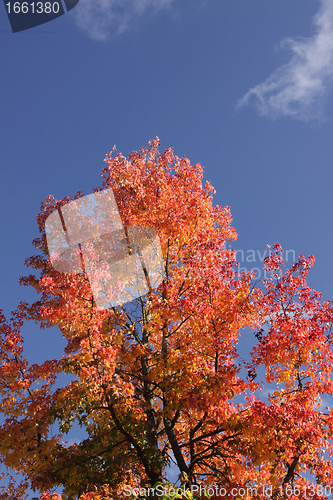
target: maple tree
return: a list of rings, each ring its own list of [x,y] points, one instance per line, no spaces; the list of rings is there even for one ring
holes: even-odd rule
[[[35,288],[40,298],[32,304],[20,303],[10,320],[0,317],[1,400],[0,455],[1,463],[24,477],[20,485],[11,484],[0,493],[0,500],[23,499],[28,486],[43,500],[69,499],[96,500],[130,498],[128,491],[136,489],[139,498],[144,498],[144,491],[158,484],[167,484],[165,468],[172,463],[178,468],[179,484],[188,489],[195,485],[217,488],[212,498],[269,498],[299,498],[326,498],[324,488],[333,487],[333,470],[329,457],[332,453],[333,412],[321,409],[322,396],[333,392],[331,374],[333,366],[332,343],[333,303],[321,301],[321,295],[307,287],[306,276],[315,259],[301,256],[292,268],[283,272],[282,248],[277,243],[264,264],[271,275],[260,289],[251,273],[236,274],[234,250],[227,249],[226,242],[236,240],[229,207],[213,206],[213,188],[208,182],[202,186],[203,170],[199,164],[192,166],[187,158],[176,158],[171,148],[160,154],[156,137],[148,146],[127,156],[108,154],[102,174],[102,186],[94,191],[112,188],[124,226],[148,226],[158,230],[165,266],[164,280],[159,287],[127,304],[103,310],[97,309],[86,273],[59,273],[51,267],[45,234],[45,220],[55,210],[72,200],[68,198],[57,201],[51,195],[43,202],[37,219],[41,236],[33,241],[40,253],[25,262],[39,274],[21,278],[21,283]],[[22,325],[25,320],[33,320],[42,328],[58,326],[67,343],[62,359],[30,365],[23,355]],[[237,351],[240,331],[250,327],[258,338],[243,377]],[[86,439],[70,445],[63,439],[75,422],[86,430]],[[265,367],[265,381],[268,385],[268,403],[259,399],[261,382],[256,379],[259,366]],[[55,384],[60,373],[70,374],[73,381],[57,389]],[[50,429],[53,424],[59,425],[59,433],[53,436]],[[311,472],[314,480],[306,479],[305,472]],[[80,191],[73,199],[83,197]]]

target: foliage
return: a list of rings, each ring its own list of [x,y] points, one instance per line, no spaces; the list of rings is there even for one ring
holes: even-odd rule
[[[192,166],[187,158],[177,158],[170,148],[160,155],[158,138],[128,157],[107,155],[101,189],[112,188],[125,226],[141,225],[156,228],[161,242],[165,264],[165,279],[157,289],[129,304],[102,311],[97,309],[86,274],[67,274],[56,272],[49,263],[44,226],[47,215],[72,199],[55,200],[51,195],[43,203],[37,219],[41,236],[33,242],[40,253],[25,262],[39,274],[21,278],[21,284],[35,287],[40,299],[32,304],[21,303],[9,322],[1,314],[0,341],[1,373],[1,410],[4,420],[0,430],[0,458],[2,464],[23,476],[26,483],[21,489],[28,485],[44,500],[70,499],[99,500],[126,498],[124,488],[151,488],[158,483],[166,485],[165,467],[174,461],[179,471],[178,485],[190,489],[193,485],[225,487],[225,498],[235,498],[232,488],[248,488],[261,485],[271,486],[273,498],[287,497],[283,488],[289,485],[300,489],[297,498],[303,498],[302,488],[310,486],[304,473],[311,472],[319,485],[333,487],[333,469],[324,452],[332,453],[333,412],[322,412],[320,404],[323,395],[332,393],[332,302],[321,303],[321,296],[307,286],[306,277],[315,259],[301,256],[291,269],[282,274],[282,249],[278,243],[264,263],[272,276],[265,281],[265,290],[254,287],[253,276],[247,273],[238,276],[235,270],[235,251],[226,249],[226,242],[236,240],[229,209],[213,205],[213,188],[208,182],[202,186],[203,170],[199,164]],[[57,326],[68,343],[61,360],[48,360],[40,365],[29,365],[22,355],[22,325],[25,320],[34,320],[42,329]],[[237,350],[240,330],[252,328],[257,338],[247,376],[241,378]],[[75,422],[86,430],[87,437],[80,442],[69,445],[63,439]],[[267,404],[258,397],[261,385],[256,379],[257,368],[264,365],[266,382],[270,384]],[[59,373],[71,374],[73,380],[63,387],[54,388]],[[12,500],[17,498],[13,484],[0,498]],[[51,436],[50,427],[58,424],[61,433]],[[265,498],[265,493],[259,487],[256,498]],[[61,494],[54,492],[62,486]]]

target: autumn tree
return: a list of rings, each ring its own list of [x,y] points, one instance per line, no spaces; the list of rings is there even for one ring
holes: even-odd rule
[[[129,490],[136,488],[139,498],[144,498],[147,488],[166,483],[165,468],[174,462],[179,474],[178,484],[188,489],[194,486],[216,487],[215,498],[267,498],[270,490],[273,498],[306,498],[312,490],[312,498],[323,498],[333,484],[333,470],[327,453],[332,454],[333,413],[322,409],[322,395],[332,394],[332,302],[321,302],[321,296],[307,287],[306,276],[315,259],[301,256],[291,269],[283,272],[282,248],[277,244],[264,262],[270,276],[260,289],[250,273],[236,274],[235,253],[225,244],[236,239],[229,209],[213,205],[213,187],[207,182],[202,186],[203,170],[199,164],[192,166],[187,158],[177,158],[171,148],[159,154],[157,137],[146,147],[127,156],[108,154],[99,191],[112,188],[124,226],[152,227],[157,231],[163,252],[164,280],[159,286],[131,302],[101,310],[96,304],[86,272],[62,273],[52,268],[45,233],[45,221],[51,213],[72,201],[70,197],[57,201],[51,195],[43,202],[37,220],[41,236],[33,241],[39,253],[25,261],[37,274],[21,278],[21,284],[35,287],[40,299],[31,304],[21,303],[9,321],[1,315],[1,401],[0,462],[25,478],[17,491],[13,485],[0,495],[3,500],[23,499],[23,488],[30,486],[41,499],[129,499]],[[41,365],[30,365],[22,356],[22,324],[31,319],[42,329],[57,326],[68,343],[61,360],[47,360]],[[243,377],[237,347],[240,331],[250,327],[258,339]],[[69,446],[63,439],[75,422],[86,430],[86,438]],[[265,383],[269,384],[268,402],[259,399],[261,383],[256,377],[259,366],[265,367]],[[53,387],[60,373],[70,374],[73,381],[60,388]],[[50,429],[53,424],[59,425],[59,434],[51,435]],[[312,482],[304,477],[308,471],[314,476]],[[73,199],[80,199],[84,193],[78,192]],[[62,488],[61,496],[54,492]]]

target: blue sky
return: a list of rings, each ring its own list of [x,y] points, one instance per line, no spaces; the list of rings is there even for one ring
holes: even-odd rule
[[[1,152],[1,229],[0,306],[7,315],[22,300],[33,299],[33,292],[18,285],[18,278],[27,272],[22,261],[35,252],[30,242],[38,235],[36,220],[41,201],[51,194],[58,198],[73,196],[79,189],[88,194],[99,185],[104,156],[115,145],[124,155],[145,145],[158,134],[161,140],[160,151],[172,146],[178,156],[187,155],[193,164],[199,162],[205,167],[205,176],[216,189],[215,204],[231,206],[234,226],[240,236],[233,247],[244,251],[243,268],[262,267],[258,253],[278,241],[285,250],[294,250],[296,256],[314,254],[317,262],[309,275],[309,284],[329,300],[333,299],[332,163],[333,145],[333,0],[156,0],[82,0],[71,12],[47,24],[16,34],[11,33],[4,5],[0,5],[1,80],[0,130]],[[55,331],[40,331],[31,325],[26,327],[25,353],[32,363],[61,355],[64,342]],[[246,262],[247,250],[255,250],[257,262]]]

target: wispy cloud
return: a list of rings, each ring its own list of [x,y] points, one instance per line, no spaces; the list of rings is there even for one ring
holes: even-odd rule
[[[127,30],[135,20],[147,12],[151,13],[155,13],[162,9],[170,7],[174,0],[81,0],[75,10],[76,22],[79,28],[86,32],[92,38],[98,40],[106,40],[111,33],[119,34]]]
[[[291,58],[289,62],[275,71],[266,81],[249,90],[238,102],[238,107],[248,104],[253,104],[261,115],[275,118],[283,116],[289,116],[296,119],[307,121],[321,118],[324,99],[333,80],[333,0],[321,0],[321,7],[314,19],[315,32],[311,38],[289,38],[282,41],[280,46],[291,50]]]

